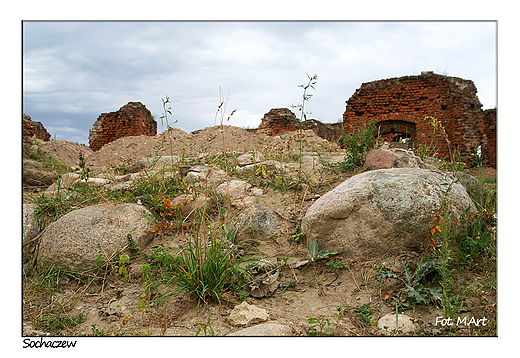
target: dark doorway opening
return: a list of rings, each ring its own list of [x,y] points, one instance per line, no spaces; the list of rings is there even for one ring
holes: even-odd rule
[[[403,121],[399,120],[385,120],[383,121],[377,122],[377,133],[383,141],[394,142],[407,143],[410,149],[416,142],[416,124],[412,122]]]

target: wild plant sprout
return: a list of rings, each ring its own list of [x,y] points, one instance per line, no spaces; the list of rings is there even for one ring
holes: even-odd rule
[[[316,90],[314,86],[317,82],[317,74],[314,74],[312,77],[307,74],[308,79],[308,83],[297,86],[303,88],[302,103],[297,105],[292,105],[291,107],[296,108],[300,111],[299,128],[299,167],[298,178],[301,183],[301,177],[303,166],[303,160],[302,156],[303,150],[303,128],[302,126],[303,122],[307,120],[307,116],[305,112],[305,102],[309,101],[312,96],[313,95],[306,92],[310,89]]]
[[[207,223],[209,217],[204,206],[196,211],[193,215],[193,226],[194,231],[187,240],[182,243],[182,248],[172,254],[163,252],[159,253],[160,259],[151,259],[162,276],[158,283],[168,286],[167,293],[157,299],[162,300],[173,295],[186,294],[196,298],[199,303],[214,301],[220,304],[223,300],[223,295],[237,286],[247,276],[247,272],[242,268],[242,264],[252,260],[239,257],[237,247],[233,245],[237,229],[229,230],[229,222],[230,205],[228,200],[227,220],[228,225],[219,223],[217,230],[212,230],[213,222]],[[216,114],[222,128],[226,119],[225,113],[227,101],[219,87],[220,102]],[[167,96],[163,103],[165,110],[164,118],[167,118],[167,113],[171,114],[166,106],[169,102]],[[225,140],[224,131],[222,131],[222,138],[223,150],[225,151]],[[206,196],[210,197],[205,184]],[[236,109],[227,118],[228,122]],[[226,164],[226,179],[228,174]],[[209,223],[209,231],[206,229]],[[173,209],[172,205],[169,209]]]

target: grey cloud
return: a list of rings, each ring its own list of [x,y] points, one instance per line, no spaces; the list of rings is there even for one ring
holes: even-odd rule
[[[213,125],[220,86],[226,94],[231,91],[228,109],[238,109],[230,124],[242,126],[256,126],[264,114],[274,107],[287,107],[301,101],[301,90],[298,86],[306,81],[306,74],[319,74],[314,97],[306,104],[313,117],[333,123],[342,117],[346,101],[362,83],[385,78],[416,74],[428,70],[473,80],[478,88],[480,98],[486,108],[495,107],[495,47],[493,23],[391,22],[60,22],[25,22],[23,29],[24,92],[23,96],[24,112],[58,132],[58,137],[69,138],[69,132],[64,128],[76,128],[83,133],[83,143],[88,144],[88,130],[101,113],[114,111],[130,101],[141,101],[158,119],[162,112],[161,99],[168,94],[172,102],[172,109],[179,128],[189,131]],[[59,124],[64,117],[68,123]]]

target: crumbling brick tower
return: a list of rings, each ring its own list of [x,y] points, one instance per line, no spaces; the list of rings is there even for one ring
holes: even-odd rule
[[[424,72],[420,75],[393,78],[364,83],[347,102],[346,109],[343,116],[345,134],[364,127],[373,119],[377,118],[378,132],[382,138],[390,142],[408,138],[414,147],[431,146],[437,149],[439,158],[446,158],[457,149],[467,164],[471,165],[477,148],[481,146],[484,165],[496,166],[489,153],[496,151],[496,143],[488,143],[482,106],[477,96],[477,91],[472,81],[459,78],[435,74],[431,72]],[[437,119],[444,127],[450,143],[446,142],[440,130],[436,130],[424,119],[427,115]]]
[[[22,121],[22,135],[23,141],[28,142],[33,139],[37,139],[43,141],[50,141],[51,136],[43,126],[41,122],[32,121],[30,115],[23,114]]]
[[[89,132],[89,145],[92,150],[97,151],[104,145],[117,139],[128,136],[133,136],[146,135],[153,136],[157,134],[157,123],[153,118],[150,111],[140,102],[130,102],[115,112],[101,114],[93,125]]]
[[[268,135],[278,135],[285,132],[290,131],[294,131],[299,130],[299,120],[292,111],[287,108],[274,108],[265,114],[260,125],[258,126],[257,131],[259,133],[264,133]]]
[[[297,131],[300,129],[300,122],[293,112],[287,108],[274,108],[264,115],[261,123],[256,130],[259,133],[264,133],[271,136],[280,135],[286,132]],[[319,136],[331,142],[335,142],[341,137],[341,123],[325,124],[313,119],[307,119],[301,123],[302,129],[307,130],[309,129],[314,131]]]

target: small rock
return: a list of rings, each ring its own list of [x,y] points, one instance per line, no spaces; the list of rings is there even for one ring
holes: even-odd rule
[[[55,182],[46,189],[46,191],[55,194],[59,189],[68,188],[72,186],[74,182],[80,179],[80,175],[76,173],[66,173],[60,176],[60,179]]]
[[[253,152],[246,153],[242,155],[237,158],[237,162],[240,166],[244,166],[252,164],[256,164],[264,162],[266,160],[264,156],[261,152],[257,151]]]
[[[406,155],[396,159],[392,165],[396,168],[421,168],[420,160],[418,157],[410,156]]]
[[[23,234],[24,242],[29,241],[37,236],[40,232],[37,222],[36,217],[34,214],[34,210],[36,209],[36,204],[23,204]]]
[[[222,181],[226,178],[226,172],[213,165],[199,165],[195,166],[192,166],[186,175],[185,180],[186,183],[196,185],[208,181],[208,184],[213,185],[218,183]]]
[[[115,177],[115,181],[118,182],[122,183],[131,180],[131,174],[125,174],[127,175],[117,176]]]
[[[244,171],[255,170],[259,168],[262,169],[265,165],[265,169],[269,172],[281,172],[284,168],[283,164],[277,161],[273,160],[268,160],[257,164],[250,164],[242,166],[238,166],[236,169],[239,171]]]
[[[143,195],[135,197],[136,200],[139,205],[147,205],[151,203],[152,199],[152,197],[148,194],[144,195]]]
[[[230,199],[235,199],[243,197],[247,194],[247,191],[252,185],[244,181],[238,180],[231,180],[230,182],[226,182],[219,185],[216,190],[221,194],[225,196],[229,194]]]
[[[299,261],[295,263],[293,268],[299,268],[304,266],[309,263],[309,260],[301,260],[303,261]]]
[[[268,315],[265,310],[260,308],[253,305],[249,305],[247,302],[243,302],[239,305],[235,306],[228,318],[228,322],[233,326],[244,326],[260,322],[264,322],[268,320]]]
[[[409,316],[402,314],[398,314],[396,319],[396,313],[389,313],[379,319],[378,324],[378,329],[381,329],[385,335],[390,335],[405,334],[416,330],[416,326],[413,322]]]
[[[58,175],[56,173],[37,170],[23,167],[22,176],[23,184],[27,186],[48,186],[58,179]]]
[[[392,168],[394,161],[398,158],[395,154],[390,151],[381,149],[373,149],[368,152],[365,157],[365,161],[364,168],[372,167],[372,169],[388,169]]]
[[[179,174],[183,177],[184,177],[190,172],[199,172],[204,169],[204,164],[196,163],[198,164],[186,164],[179,167]]]
[[[128,182],[124,182],[110,186],[108,188],[115,191],[120,191],[125,190],[131,187],[133,183],[134,182],[126,181]]]
[[[227,336],[292,336],[292,330],[289,326],[272,323],[265,323],[242,329],[233,333],[228,334]]]
[[[105,185],[109,184],[112,182],[108,179],[100,178],[90,178],[86,179],[79,179],[75,181],[73,185],[76,186],[92,186],[101,187]]]
[[[259,188],[252,188],[250,191],[251,195],[257,196],[261,196],[263,194],[263,190]]]
[[[279,223],[278,216],[268,209],[258,204],[253,204],[253,205],[244,210],[236,217],[232,221],[232,226],[239,228],[236,238],[239,242],[253,240],[260,238],[265,238],[275,234]]]
[[[183,194],[174,198],[171,202],[172,205],[179,210],[183,219],[190,215],[193,217],[195,212],[203,207],[208,202],[208,198],[203,194],[196,197],[192,194]]]
[[[262,165],[265,165],[267,169],[267,170],[274,171],[280,171],[284,169],[284,168],[283,164],[278,161],[272,160],[268,160],[264,162],[263,161]]]

